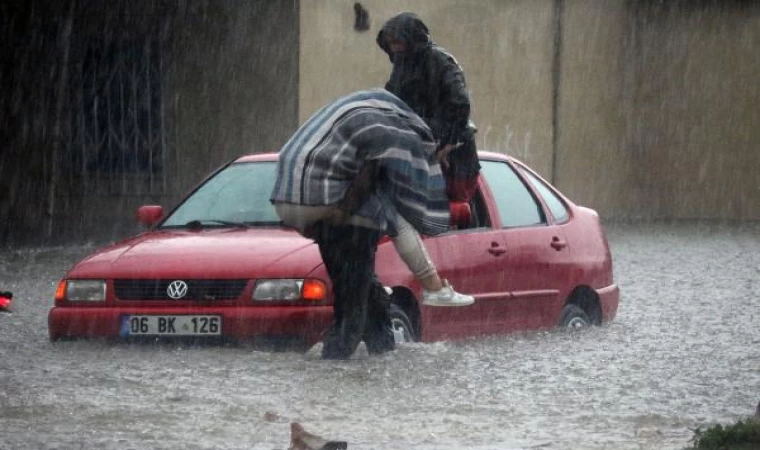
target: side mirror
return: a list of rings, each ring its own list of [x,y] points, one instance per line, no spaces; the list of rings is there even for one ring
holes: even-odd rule
[[[137,218],[138,222],[148,227],[151,227],[157,223],[161,219],[163,214],[163,210],[162,206],[154,205],[145,205],[138,208],[137,213]]]

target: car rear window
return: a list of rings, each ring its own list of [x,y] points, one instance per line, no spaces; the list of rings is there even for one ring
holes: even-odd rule
[[[567,222],[569,219],[569,213],[567,208],[563,201],[543,182],[527,170],[526,170],[521,167],[521,171],[528,180],[543,198],[551,212],[555,220],[555,222],[559,224]]]

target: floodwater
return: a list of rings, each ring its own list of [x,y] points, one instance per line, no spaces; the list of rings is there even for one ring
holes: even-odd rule
[[[309,432],[349,441],[349,449],[684,449],[698,426],[732,422],[751,414],[760,398],[760,230],[757,226],[659,225],[615,225],[608,229],[622,301],[614,323],[585,330],[542,332],[456,342],[406,345],[391,354],[370,358],[362,348],[352,361],[320,361],[317,348],[306,353],[264,352],[242,347],[184,347],[177,345],[117,345],[94,342],[49,343],[47,338],[46,317],[56,284],[70,264],[91,250],[92,246],[3,251],[0,255],[0,288],[16,292],[14,313],[0,314],[0,449],[287,449],[290,421],[301,421]]]

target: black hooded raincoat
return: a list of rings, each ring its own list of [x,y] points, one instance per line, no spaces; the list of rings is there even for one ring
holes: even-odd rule
[[[406,12],[395,16],[387,21],[378,34],[376,42],[388,55],[393,65],[393,70],[385,88],[408,104],[431,128],[440,145],[463,143],[463,145],[449,154],[449,174],[458,178],[471,178],[477,175],[480,168],[477,157],[474,139],[475,127],[470,118],[470,99],[463,72],[455,58],[442,47],[437,45],[430,39],[428,28],[415,13]],[[402,54],[393,54],[387,46],[386,36],[405,42],[406,51]]]

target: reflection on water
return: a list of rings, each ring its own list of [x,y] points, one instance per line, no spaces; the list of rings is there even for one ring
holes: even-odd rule
[[[684,448],[696,427],[715,422],[730,422],[750,414],[760,397],[760,233],[757,229],[647,226],[616,226],[608,231],[623,297],[618,317],[612,324],[587,330],[533,333],[470,341],[407,345],[391,354],[371,358],[361,348],[353,361],[320,361],[318,347],[304,354],[288,352],[274,353],[236,347],[184,347],[173,345],[109,345],[98,342],[72,342],[53,345],[47,341],[46,316],[57,281],[72,262],[93,248],[83,247],[4,252],[0,259],[0,288],[15,291],[15,312],[0,316],[0,448],[287,449],[291,419],[320,435],[348,440],[352,449],[499,449],[510,448],[597,449]]]

